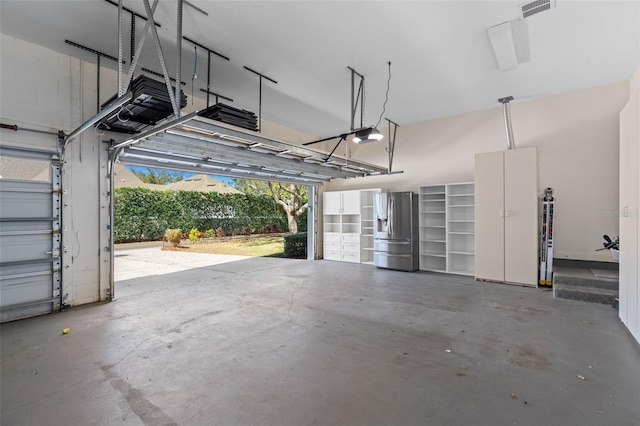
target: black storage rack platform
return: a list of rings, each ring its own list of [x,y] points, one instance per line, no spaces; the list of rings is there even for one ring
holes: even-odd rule
[[[123,106],[118,113],[111,116],[100,123],[101,128],[120,133],[135,134],[154,124],[172,115],[173,110],[165,83],[156,80],[144,75],[141,75],[131,82],[129,89],[133,94],[132,100]],[[187,97],[181,89],[180,94],[180,108],[187,106]],[[102,104],[102,108],[107,105],[117,98],[117,93],[108,100]]]

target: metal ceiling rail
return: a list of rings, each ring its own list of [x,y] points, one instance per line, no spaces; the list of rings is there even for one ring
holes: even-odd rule
[[[332,156],[300,146],[267,137],[261,134],[198,116],[195,111],[178,119],[170,119],[148,130],[112,146],[112,150],[121,152],[120,157],[122,163],[147,167],[212,174],[249,179],[264,180],[312,185],[319,185],[332,179],[360,177],[388,173],[386,168],[356,161],[347,160],[338,156]]]
[[[173,152],[179,152],[185,149],[194,149],[204,157],[218,158],[230,161],[234,161],[258,167],[264,167],[279,168],[284,170],[299,171],[327,177],[328,179],[333,178],[358,177],[358,173],[348,170],[343,170],[338,167],[327,167],[321,164],[305,161],[301,158],[286,158],[276,155],[278,152],[269,152],[261,147],[257,148],[250,148],[240,145],[228,145],[229,141],[222,140],[223,143],[216,143],[216,138],[207,138],[203,136],[187,137],[182,133],[178,134],[174,130],[170,134],[166,134],[161,138],[153,138],[153,143],[163,144],[166,149],[173,149]]]
[[[120,163],[131,165],[152,168],[207,174],[237,178],[277,182],[293,184],[314,185],[321,185],[325,181],[296,176],[290,177],[264,171],[237,172],[235,168],[230,169],[213,167],[209,167],[207,163],[195,168],[189,164],[181,164],[168,162],[166,163],[160,163],[154,160],[134,157],[124,153]]]

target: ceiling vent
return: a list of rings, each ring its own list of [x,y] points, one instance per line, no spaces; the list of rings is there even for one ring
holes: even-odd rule
[[[556,7],[556,0],[534,0],[520,5],[521,11],[521,16],[523,19]]]

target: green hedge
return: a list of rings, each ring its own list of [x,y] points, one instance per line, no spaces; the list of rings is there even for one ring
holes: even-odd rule
[[[284,258],[306,258],[307,240],[307,232],[289,235],[284,236]]]
[[[186,232],[193,228],[202,230],[222,228],[226,235],[278,232],[287,232],[286,214],[269,197],[243,194],[223,194],[212,192],[180,191],[159,191],[142,188],[116,188],[114,195],[114,205],[115,213],[114,224],[115,242],[147,241],[161,240],[167,228],[178,228]]]

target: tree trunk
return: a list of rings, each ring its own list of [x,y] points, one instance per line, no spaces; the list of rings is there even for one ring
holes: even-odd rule
[[[298,227],[297,223],[296,216],[294,216],[293,212],[287,211],[286,210],[288,223],[288,228],[289,232],[293,234],[297,234],[298,232]]]

